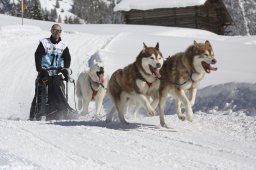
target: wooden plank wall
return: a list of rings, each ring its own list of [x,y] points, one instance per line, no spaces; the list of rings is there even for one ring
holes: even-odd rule
[[[225,16],[225,10],[223,10],[223,6],[219,5],[218,0],[213,1],[213,3],[209,0],[206,4],[202,6],[198,6],[182,8],[157,9],[144,11],[138,10],[132,10],[126,13],[125,12],[126,23],[129,24],[157,25],[166,26],[171,26],[191,28],[196,28],[208,30],[214,32],[218,34],[224,34],[224,28],[226,25],[227,19]]]

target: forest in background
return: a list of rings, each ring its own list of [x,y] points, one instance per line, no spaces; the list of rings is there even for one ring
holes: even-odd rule
[[[56,4],[54,9],[42,9],[40,4],[40,0],[25,0],[24,18],[26,18],[64,23],[71,24],[120,24],[124,23],[123,17],[120,12],[114,12],[113,9],[115,6],[115,4],[120,2],[120,0],[73,0],[73,4],[70,12],[74,14],[74,16],[66,16],[62,19],[57,13],[56,9],[60,8],[59,2],[63,0],[55,0]],[[228,35],[256,35],[256,0],[223,0],[230,14],[234,21],[235,25],[227,28]],[[20,7],[20,0],[16,3],[11,0],[0,0],[0,13],[19,17],[21,16]],[[60,12],[65,12],[62,8]]]

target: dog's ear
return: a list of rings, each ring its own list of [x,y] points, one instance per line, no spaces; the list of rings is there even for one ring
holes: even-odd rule
[[[194,39],[194,46],[197,46],[198,44]]]
[[[144,49],[148,48],[147,45],[143,42]]]
[[[159,43],[158,41],[155,47],[155,49],[159,50]]]
[[[97,62],[96,59],[94,59],[93,62],[94,66]]]
[[[146,44],[143,42],[143,51],[142,49],[143,53],[144,53],[147,48],[148,48]]]
[[[211,46],[211,45],[209,41],[207,39],[205,42],[206,46],[207,44],[210,48]]]

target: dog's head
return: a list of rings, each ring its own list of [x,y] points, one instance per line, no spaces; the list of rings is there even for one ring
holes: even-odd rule
[[[215,59],[213,50],[211,45],[209,41],[207,40],[206,39],[205,43],[198,43],[195,41],[194,40],[193,53],[194,51],[193,65],[196,71],[200,72],[204,72],[209,73],[212,71],[216,71],[217,69],[216,67],[212,67],[213,64],[216,64],[217,60]]]
[[[95,82],[102,83],[100,84],[104,83],[105,79],[104,72],[104,63],[102,62],[97,62],[95,59],[93,62],[93,65],[90,67],[89,74],[92,80]]]
[[[142,67],[147,74],[151,74],[151,75],[156,77],[159,78],[161,77],[160,72],[160,70],[163,64],[164,59],[163,58],[162,54],[159,49],[159,43],[157,43],[155,47],[146,47],[148,46],[144,43],[143,42],[144,47],[142,51],[138,57],[137,59],[142,59],[139,61]]]

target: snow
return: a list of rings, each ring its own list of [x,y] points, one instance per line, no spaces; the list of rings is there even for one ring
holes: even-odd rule
[[[99,1],[104,2],[108,7],[111,3],[111,0],[101,0]]]
[[[61,21],[64,22],[65,17],[69,18],[70,17],[74,18],[77,16],[75,15],[74,14],[70,12],[72,8],[72,6],[74,3],[74,1],[72,0],[59,0],[59,8],[57,8],[56,7],[56,4],[57,0],[40,0],[41,5],[41,9],[48,9],[46,10],[50,11],[54,9],[55,9],[55,7],[57,12],[57,16],[59,17],[59,16],[61,17]],[[58,22],[58,19],[57,20]]]
[[[136,119],[132,114],[126,115],[128,121],[132,123],[128,126],[121,125],[118,120],[108,124],[104,123],[106,111],[102,111],[101,115],[94,115],[95,109],[94,102],[90,106],[90,114],[81,117],[77,120],[61,121],[45,121],[35,122],[27,121],[31,102],[34,94],[34,83],[36,76],[34,61],[34,53],[40,39],[50,36],[50,27],[54,23],[24,19],[24,26],[17,25],[21,19],[0,14],[0,65],[1,71],[0,80],[0,169],[59,169],[63,170],[75,169],[128,170],[132,169],[139,170],[175,169],[180,170],[186,169],[195,170],[199,169],[238,170],[243,169],[256,170],[256,117],[248,116],[244,112],[231,110],[221,111],[213,109],[204,112],[196,111],[193,122],[181,122],[176,115],[169,114],[165,116],[169,128],[160,128],[158,116],[150,117],[140,113]],[[131,63],[142,49],[144,41],[148,46],[155,46],[158,41],[162,52],[165,58],[179,51],[184,51],[195,40],[199,42],[210,41],[215,52],[218,70],[206,76],[200,87],[212,86],[232,82],[256,83],[255,50],[255,36],[237,37],[224,37],[206,31],[171,27],[120,25],[63,25],[62,39],[68,43],[72,58],[71,67],[73,71],[72,77],[76,79],[81,71],[88,69],[88,62],[93,54],[99,54],[107,67],[106,70],[109,75],[114,71]],[[73,93],[73,86],[69,86],[70,105],[74,108]],[[222,94],[222,87],[215,91]],[[204,94],[214,93],[214,90]]]
[[[57,17],[58,17],[56,21],[58,21],[59,15],[61,18],[61,22],[64,23],[64,21],[65,17],[69,18],[70,16],[73,20],[77,16],[70,12],[74,3],[74,1],[72,0],[59,0],[59,8],[57,8],[56,7],[56,4],[57,0],[38,0],[40,1],[41,9],[45,10],[45,9],[50,12],[52,10],[56,9],[57,13]],[[13,0],[13,3],[18,4],[20,0]]]
[[[202,5],[207,1],[205,0],[156,0],[158,1],[154,0],[121,0],[121,2],[115,5],[114,11],[129,11],[133,9],[140,10],[146,10],[162,8],[176,8],[192,6],[198,6]]]

